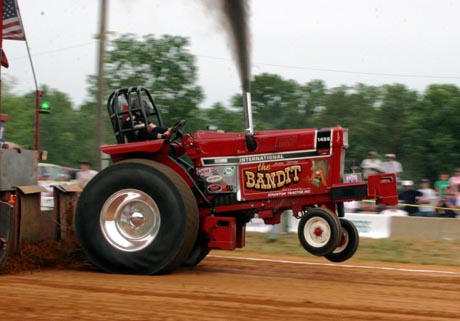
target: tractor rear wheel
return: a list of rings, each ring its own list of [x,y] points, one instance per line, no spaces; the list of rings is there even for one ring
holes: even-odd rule
[[[209,238],[208,238],[204,235],[201,233],[199,233],[194,246],[188,257],[182,264],[182,266],[189,267],[193,267],[197,265],[209,254],[210,250],[208,246]]]
[[[342,233],[340,242],[336,249],[332,252],[324,256],[328,259],[333,262],[342,262],[349,259],[354,255],[357,250],[359,243],[359,235],[357,230],[353,223],[345,219],[340,218],[340,222],[342,227]]]
[[[310,253],[317,256],[323,256],[333,251],[339,243],[341,236],[341,229],[339,220],[337,216],[329,210],[322,208],[316,208],[307,212],[300,220],[298,228],[298,234],[299,240],[304,248],[306,250]]]
[[[80,195],[75,220],[76,232],[84,252],[93,263],[103,270],[111,273],[156,274],[168,273],[183,263],[190,253],[198,232],[198,210],[195,198],[186,182],[172,169],[162,164],[152,161],[137,159],[118,163],[102,171],[91,180]]]

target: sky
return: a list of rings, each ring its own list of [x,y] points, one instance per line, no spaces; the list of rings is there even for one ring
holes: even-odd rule
[[[460,84],[460,1],[450,0],[321,0],[251,0],[250,7],[252,74],[275,73],[303,84],[316,79],[322,79],[329,88],[341,85],[353,85],[357,83],[372,85],[400,83],[421,92],[430,84],[439,83]],[[76,108],[87,99],[87,76],[97,73],[97,35],[99,28],[100,0],[18,0],[39,86],[46,85],[68,94]],[[198,69],[198,83],[202,88],[206,97],[201,107],[206,108],[217,102],[228,104],[231,95],[241,92],[238,73],[224,34],[199,0],[108,0],[109,6],[107,29],[110,33],[109,40],[123,33],[186,36],[190,41],[189,51],[195,56]],[[14,81],[14,91],[20,95],[35,88],[25,42],[5,40],[3,46],[10,63],[10,69],[2,69],[3,83]]]

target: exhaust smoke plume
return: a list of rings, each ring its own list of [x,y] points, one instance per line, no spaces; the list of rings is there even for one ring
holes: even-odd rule
[[[249,19],[249,0],[203,0],[206,7],[217,16],[222,27],[226,32],[230,48],[237,63],[238,71],[240,77],[242,88],[244,92],[250,92],[251,67],[250,54],[250,42]]]

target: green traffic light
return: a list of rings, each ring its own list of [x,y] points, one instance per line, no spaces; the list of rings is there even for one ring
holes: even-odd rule
[[[46,102],[42,102],[41,105],[41,109],[45,110],[49,110],[50,108],[50,103],[45,101]]]
[[[41,101],[39,113],[46,114],[50,113],[51,106],[49,102],[47,101],[43,101],[42,103]]]

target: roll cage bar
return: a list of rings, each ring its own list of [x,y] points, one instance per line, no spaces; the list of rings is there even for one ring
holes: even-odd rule
[[[118,144],[137,141],[138,133],[141,132],[147,134],[149,121],[153,118],[153,122],[158,126],[163,127],[161,116],[152,96],[146,88],[141,86],[135,87],[127,87],[116,90],[109,96],[107,106],[109,115]],[[152,108],[146,108],[143,97],[149,101]],[[134,114],[140,112],[140,116],[134,117]],[[137,119],[138,123],[134,123],[134,119]],[[134,104],[137,99],[137,106]]]

